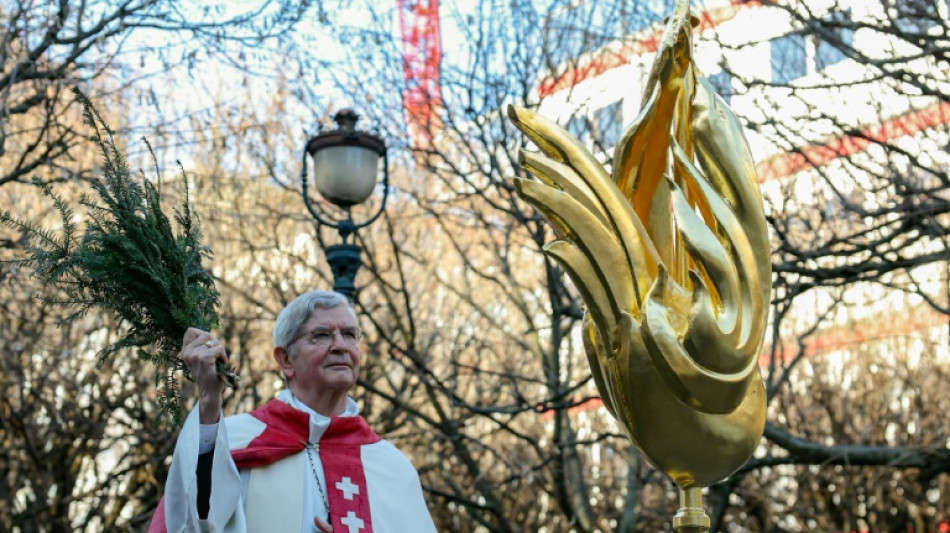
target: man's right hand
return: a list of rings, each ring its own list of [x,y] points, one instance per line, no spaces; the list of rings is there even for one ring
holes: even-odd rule
[[[317,528],[320,533],[332,533],[333,530],[330,524],[316,516],[314,518],[314,524]]]
[[[198,392],[200,419],[200,424],[213,424],[218,422],[222,404],[222,392],[225,386],[225,380],[217,373],[216,362],[221,361],[226,364],[228,359],[225,349],[218,340],[209,332],[194,328],[189,328],[185,333],[183,339],[183,345],[180,356],[185,363],[197,386]]]

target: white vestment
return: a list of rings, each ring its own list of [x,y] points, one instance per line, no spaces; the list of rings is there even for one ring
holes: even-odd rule
[[[290,406],[296,402],[287,389],[277,396],[283,404],[272,402],[254,412],[227,417],[217,432],[213,454],[209,511],[206,520],[199,519],[197,504],[197,473],[200,432],[198,406],[192,409],[180,433],[166,484],[164,502],[164,520],[168,533],[203,531],[229,533],[313,532],[313,516],[326,517],[326,505],[320,489],[329,502],[334,533],[434,533],[435,528],[425,503],[417,472],[405,456],[390,443],[371,432],[360,417],[324,417],[312,411],[308,414]],[[309,453],[304,447],[303,439],[280,431],[291,426],[308,434]],[[241,465],[251,463],[255,467],[237,468],[235,457]],[[275,453],[282,458],[271,460],[272,450],[285,449]],[[348,398],[348,409],[356,405]]]

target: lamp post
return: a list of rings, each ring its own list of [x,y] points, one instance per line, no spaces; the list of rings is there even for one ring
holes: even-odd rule
[[[344,109],[335,114],[334,119],[338,129],[318,134],[308,140],[303,158],[302,173],[302,194],[306,207],[319,225],[336,229],[339,233],[342,243],[326,247],[326,256],[334,277],[333,290],[346,296],[352,300],[355,294],[354,278],[361,264],[361,248],[350,241],[355,231],[372,223],[379,217],[385,208],[388,191],[388,162],[385,143],[378,136],[356,130],[355,126],[359,117],[352,109]],[[313,205],[308,191],[307,154],[313,159],[314,171],[314,183],[320,195],[326,200],[343,209],[346,217],[342,220],[336,221],[323,217]],[[379,171],[379,164],[381,157],[383,169],[383,196],[378,210],[360,224],[353,221],[350,208],[367,200],[376,187]]]

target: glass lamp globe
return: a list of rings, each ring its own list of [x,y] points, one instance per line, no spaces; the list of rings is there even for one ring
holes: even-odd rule
[[[316,188],[325,199],[341,207],[348,207],[362,203],[371,195],[376,185],[379,174],[379,162],[385,151],[385,145],[379,137],[354,129],[359,116],[351,110],[345,109],[335,114],[334,119],[340,127],[336,130],[321,134],[311,139],[308,143],[307,150],[314,162],[314,176]]]

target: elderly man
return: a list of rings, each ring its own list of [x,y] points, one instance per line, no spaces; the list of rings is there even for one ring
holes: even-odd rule
[[[184,337],[181,355],[198,385],[198,401],[186,420],[179,437],[165,489],[165,497],[156,512],[149,531],[165,531],[393,533],[435,532],[415,469],[401,452],[370,430],[348,393],[356,381],[360,364],[359,331],[355,314],[346,299],[335,292],[313,291],[296,298],[278,316],[275,326],[273,355],[289,386],[269,403],[249,413],[228,417],[220,424],[223,385],[215,370],[216,361],[228,362],[225,350],[211,333],[190,328]]]

